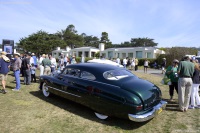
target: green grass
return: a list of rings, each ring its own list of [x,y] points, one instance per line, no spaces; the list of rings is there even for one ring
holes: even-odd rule
[[[177,111],[176,108],[178,107],[177,100],[177,95],[175,92],[175,101],[168,104],[167,109],[161,112],[158,116],[151,120],[147,122],[143,123],[137,123],[127,120],[112,117],[105,121],[97,119],[94,114],[92,110],[79,104],[73,102],[57,96],[50,98],[44,98],[41,91],[39,91],[38,87],[38,83],[33,83],[28,86],[22,85],[20,92],[13,92],[11,89],[15,87],[14,78],[10,75],[8,76],[7,87],[8,93],[4,95],[5,94],[0,94],[0,132],[3,133],[33,133],[31,132],[48,133],[79,132],[84,133],[82,132],[92,133],[96,132],[101,133],[127,133],[131,132],[140,133],[161,133],[190,132],[200,132],[200,127],[199,123],[200,119],[200,110],[196,109],[192,110],[189,110],[185,113]],[[154,83],[161,88],[163,95],[164,100],[169,98],[168,90],[168,86],[160,85],[161,77],[153,75],[141,73],[133,72],[135,74],[139,77],[146,79]]]

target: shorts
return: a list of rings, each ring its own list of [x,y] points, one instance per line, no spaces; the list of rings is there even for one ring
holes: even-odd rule
[[[144,66],[144,68],[148,68],[148,66]]]
[[[6,81],[7,79],[7,74],[0,74],[0,80],[2,81]]]

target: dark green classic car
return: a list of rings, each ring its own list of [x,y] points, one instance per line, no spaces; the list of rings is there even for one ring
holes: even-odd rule
[[[94,110],[96,116],[101,119],[105,119],[109,116],[114,116],[116,117],[129,119],[136,122],[141,122],[146,121],[151,119],[161,112],[166,106],[167,102],[163,101],[160,89],[154,84],[146,80],[141,79],[136,76],[128,70],[126,69],[106,64],[88,63],[81,63],[79,64],[68,65],[61,73],[56,73],[49,76],[44,75],[40,77],[40,85],[39,87],[42,91],[45,97],[49,97],[52,93],[84,105]]]

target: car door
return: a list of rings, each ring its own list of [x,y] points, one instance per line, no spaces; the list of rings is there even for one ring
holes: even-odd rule
[[[78,91],[79,84],[78,86],[77,82],[79,79],[80,71],[79,69],[71,68],[66,68],[64,74],[59,77],[62,82],[60,89],[64,94],[65,92],[65,97],[74,101],[76,101],[81,98],[81,97],[77,91]]]

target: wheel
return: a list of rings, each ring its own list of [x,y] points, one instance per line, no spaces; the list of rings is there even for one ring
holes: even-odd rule
[[[108,116],[98,113],[95,112],[95,114],[99,119],[104,120],[108,118]]]
[[[49,93],[48,88],[46,84],[47,83],[43,83],[42,88],[43,95],[46,97],[49,97],[50,95],[50,91]]]

